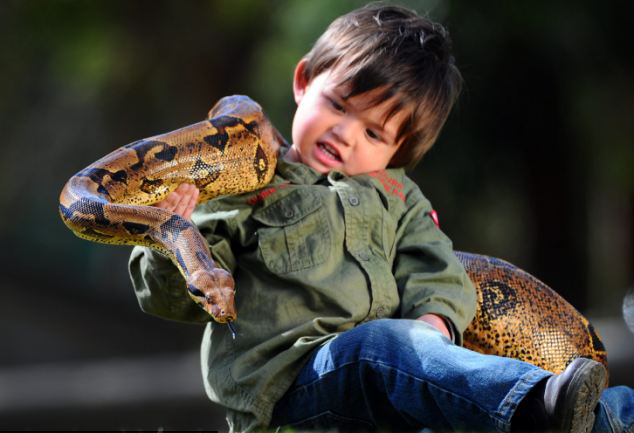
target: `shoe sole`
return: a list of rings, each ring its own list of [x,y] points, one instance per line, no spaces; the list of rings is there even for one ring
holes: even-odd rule
[[[601,393],[606,385],[606,379],[607,373],[605,368],[602,364],[592,360],[583,359],[584,364],[575,373],[566,392],[568,394],[566,400],[572,403],[565,407],[560,419],[564,431],[574,433],[589,433],[593,428],[595,417],[594,410],[599,400]]]

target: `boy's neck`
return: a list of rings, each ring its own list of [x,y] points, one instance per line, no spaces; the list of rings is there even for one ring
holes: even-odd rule
[[[284,156],[284,159],[289,162],[301,163],[302,162],[299,156],[299,154],[295,146],[291,146]]]

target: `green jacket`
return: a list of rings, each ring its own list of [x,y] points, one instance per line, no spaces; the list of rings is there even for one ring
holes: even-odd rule
[[[286,162],[280,158],[275,177],[267,187],[256,192],[215,199],[198,206],[192,218],[208,241],[214,259],[218,265],[232,272],[236,282],[237,338],[233,340],[227,326],[216,323],[187,296],[183,278],[169,260],[147,248],[135,247],[130,258],[130,272],[136,293],[143,311],[168,319],[207,323],[201,347],[204,385],[210,399],[228,408],[228,422],[233,432],[264,427],[268,424],[274,405],[290,386],[312,349],[361,323],[380,318],[415,319],[426,313],[437,313],[447,318],[456,333],[457,344],[461,343],[461,335],[475,313],[475,289],[453,252],[451,241],[437,228],[430,215],[431,205],[402,169],[391,169],[367,175],[348,177],[335,171],[323,176],[304,164]]]

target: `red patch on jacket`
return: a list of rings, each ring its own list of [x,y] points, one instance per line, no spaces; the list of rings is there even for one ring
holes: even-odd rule
[[[288,185],[288,183],[283,183],[278,185],[263,189],[247,200],[247,204],[252,206],[263,201],[263,200],[279,190],[286,188]]]
[[[399,182],[395,179],[387,175],[387,173],[383,170],[368,173],[368,175],[376,178],[380,181],[383,186],[385,191],[389,194],[394,195],[398,197],[404,202],[406,201],[403,191],[404,187],[402,183]]]
[[[432,219],[436,226],[439,227],[439,220],[438,215],[436,211],[432,209],[431,211],[427,213]]]

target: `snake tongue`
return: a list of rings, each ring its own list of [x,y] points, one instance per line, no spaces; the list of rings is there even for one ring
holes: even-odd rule
[[[227,322],[227,326],[228,326],[232,334],[232,338],[235,339],[237,334],[235,329],[231,322]]]

